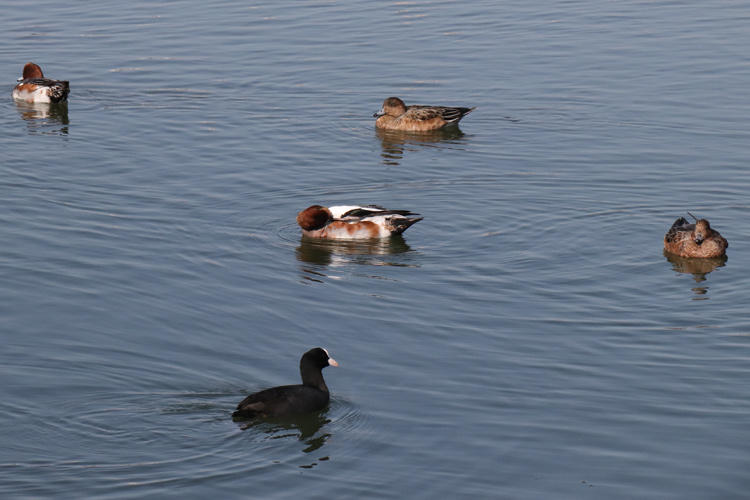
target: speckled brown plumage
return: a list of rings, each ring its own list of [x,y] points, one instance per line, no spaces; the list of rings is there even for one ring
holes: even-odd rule
[[[698,219],[695,224],[691,224],[684,218],[680,216],[674,223],[664,237],[664,247],[666,251],[683,257],[696,258],[708,258],[719,257],[725,254],[728,243],[719,233],[711,228],[707,219]]]

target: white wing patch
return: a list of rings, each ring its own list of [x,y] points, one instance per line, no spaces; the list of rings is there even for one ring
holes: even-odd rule
[[[352,210],[357,209],[362,209],[370,211],[381,211],[383,209],[366,206],[361,206],[353,205],[351,206],[334,206],[328,207],[332,214],[333,218],[340,218],[346,213]]]
[[[331,213],[333,218],[340,218],[345,213],[351,210],[360,207],[356,206],[332,206],[328,208]]]

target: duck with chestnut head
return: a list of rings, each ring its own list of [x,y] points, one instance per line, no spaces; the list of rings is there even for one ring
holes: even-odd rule
[[[336,206],[327,207],[319,205],[313,205],[298,213],[296,220],[304,236],[312,238],[338,239],[345,240],[383,238],[402,233],[411,226],[422,219],[420,215],[407,210],[390,210],[376,205],[360,206],[356,205]]]
[[[45,78],[41,69],[37,64],[30,62],[24,66],[23,72],[12,92],[12,97],[17,100],[32,103],[57,103],[66,101],[70,90],[68,81],[62,81]]]

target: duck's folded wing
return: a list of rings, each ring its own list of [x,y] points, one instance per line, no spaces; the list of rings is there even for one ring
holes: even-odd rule
[[[437,118],[443,118],[442,111],[443,108],[435,106],[410,105],[407,109],[405,116],[410,119],[420,121],[428,121]]]
[[[376,216],[399,215],[409,216],[414,215],[420,215],[407,210],[392,210],[376,205],[367,205],[365,206],[332,206],[328,208],[332,215],[333,219],[344,220],[361,219]]]
[[[695,228],[694,224],[690,224],[685,218],[679,217],[673,224],[665,236],[666,241],[670,242],[682,237],[683,233],[690,232]]]
[[[457,107],[429,106],[424,106],[414,105],[407,108],[407,116],[412,119],[422,121],[427,121],[436,118],[440,118],[449,123],[456,122],[475,108]]]
[[[407,210],[390,210],[386,209],[378,210],[371,210],[364,208],[351,211],[345,214],[344,218],[348,217],[360,219],[364,219],[372,217],[397,215],[398,216],[416,216],[420,215]]]

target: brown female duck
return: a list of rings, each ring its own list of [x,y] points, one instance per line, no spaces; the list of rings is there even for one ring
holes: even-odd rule
[[[376,119],[376,128],[414,132],[433,131],[449,125],[456,124],[475,108],[413,105],[408,106],[400,99],[396,97],[390,97],[385,100],[381,109],[373,115]]]
[[[696,258],[708,258],[719,257],[725,254],[728,243],[719,233],[711,228],[708,219],[696,219],[695,224],[691,224],[684,218],[680,216],[674,223],[664,237],[664,247],[666,251],[683,257]]]

